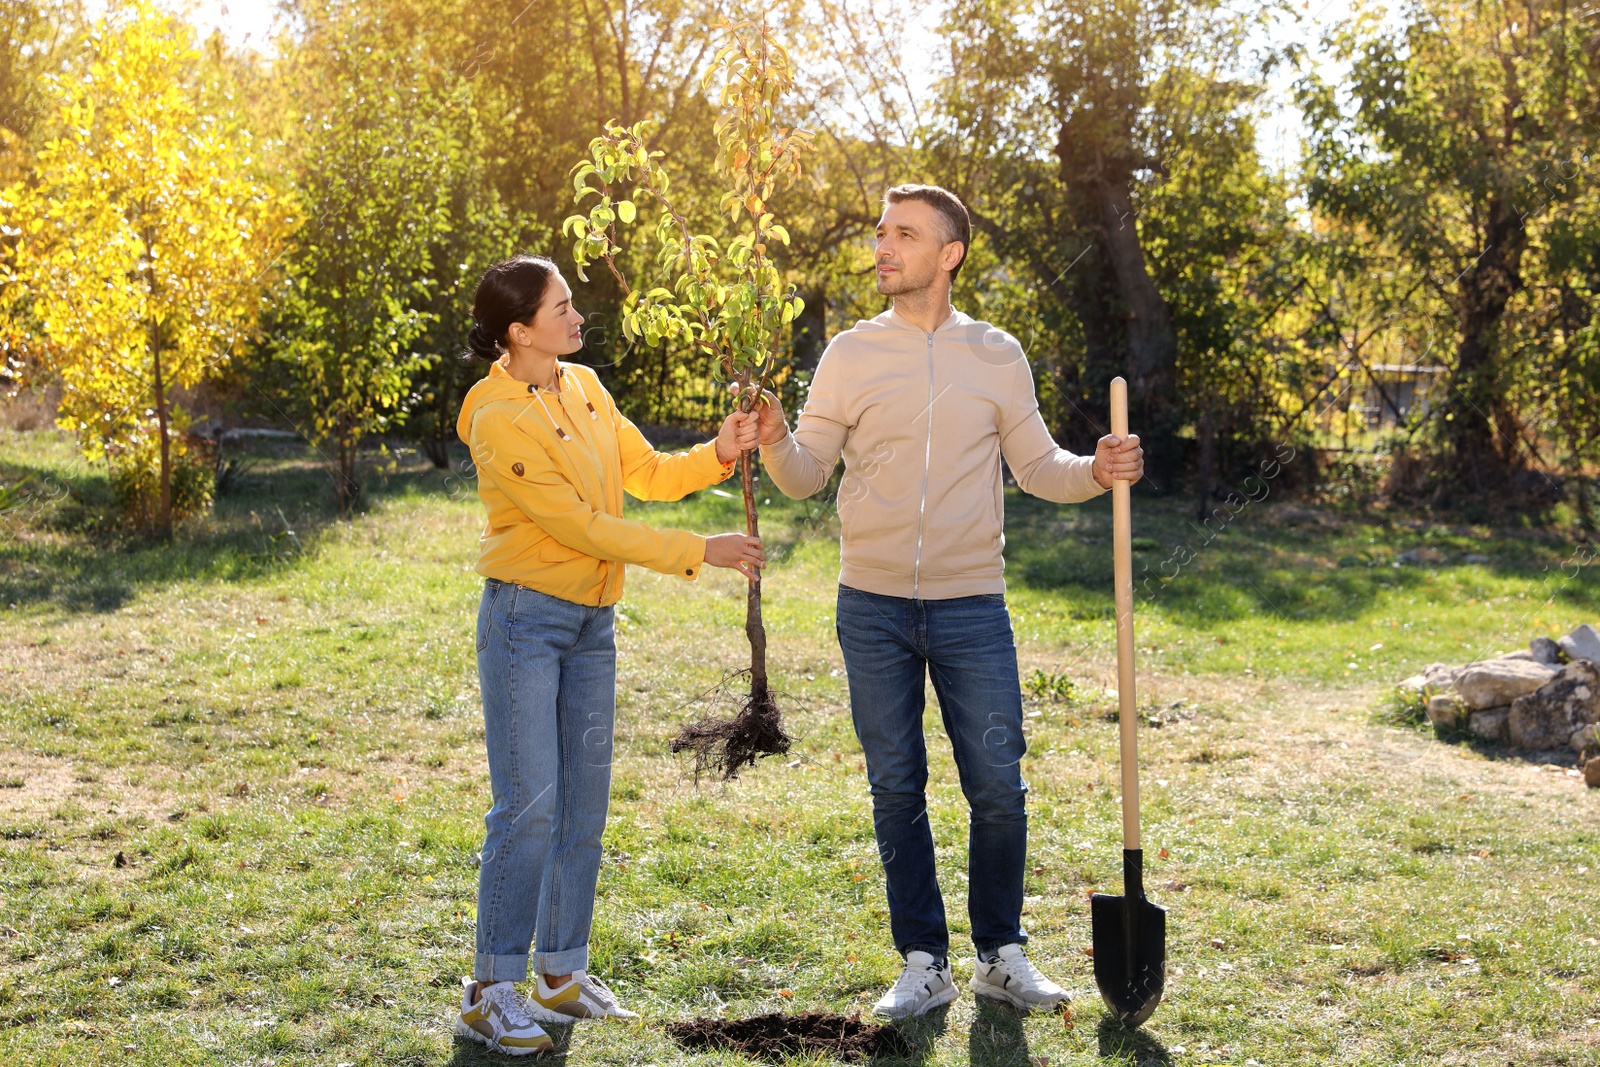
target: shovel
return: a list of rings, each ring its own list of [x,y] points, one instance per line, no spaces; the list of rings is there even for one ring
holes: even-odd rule
[[[1165,908],[1147,901],[1143,889],[1139,826],[1134,659],[1130,482],[1116,479],[1113,485],[1114,584],[1118,657],[1119,728],[1123,826],[1123,895],[1095,893],[1091,898],[1092,941],[1095,979],[1106,1005],[1124,1024],[1134,1028],[1149,1018],[1162,998],[1165,970]],[[1127,392],[1125,379],[1118,377],[1111,382],[1111,431],[1118,438],[1128,437]]]

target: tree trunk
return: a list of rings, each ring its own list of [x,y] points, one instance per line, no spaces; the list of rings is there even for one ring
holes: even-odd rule
[[[1123,350],[1121,362],[1129,382],[1134,420],[1130,428],[1139,435],[1146,452],[1146,482],[1159,493],[1172,490],[1183,462],[1183,442],[1176,436],[1183,412],[1176,396],[1177,344],[1171,309],[1149,275],[1141,246],[1131,194],[1134,169],[1141,158],[1124,127],[1097,122],[1091,113],[1075,113],[1059,127],[1056,149],[1060,178],[1067,191],[1071,220],[1080,231],[1092,233],[1104,259],[1099,286],[1109,289],[1107,307],[1087,309],[1100,312],[1105,326],[1098,332],[1111,335]],[[1081,278],[1076,289],[1085,297],[1092,282]],[[1089,338],[1088,316],[1079,314]]]
[[[1196,515],[1197,521],[1204,522],[1209,515],[1215,463],[1215,427],[1212,412],[1208,409],[1201,414],[1198,425],[1199,447],[1196,476],[1197,488],[1197,502]]]
[[[1520,461],[1517,444],[1521,431],[1508,399],[1499,353],[1499,327],[1510,299],[1523,287],[1519,264],[1528,239],[1513,206],[1495,197],[1488,203],[1485,249],[1459,279],[1461,332],[1451,390],[1446,399],[1446,434],[1454,487],[1480,494],[1505,489]]]
[[[791,341],[792,357],[789,365],[794,372],[812,373],[819,363],[827,342],[826,329],[827,292],[820,285],[799,294],[804,302],[804,307],[799,317],[795,320]]]
[[[752,578],[748,579],[746,633],[751,649],[751,697],[758,701],[767,694],[768,682],[766,655],[766,639],[761,610],[761,576],[758,568]],[[741,477],[747,532],[751,537],[759,537],[758,515],[755,494],[756,479],[755,450],[743,451],[740,458]],[[740,407],[749,412],[754,401],[762,395],[760,388],[752,389],[748,373],[740,376],[741,394]]]
[[[447,372],[444,382],[439,387],[430,431],[423,441],[423,447],[434,468],[443,470],[449,467],[448,443],[451,426],[448,416],[452,405],[452,391],[448,385],[452,380]]]
[[[337,479],[337,499],[341,517],[348,517],[359,494],[359,487],[356,478],[359,438],[346,420],[341,419],[336,445]]]
[[[162,352],[162,341],[159,323],[152,323],[150,334],[153,365],[153,387],[160,441],[160,496],[157,525],[162,537],[170,538],[172,533],[172,506],[169,432],[167,403],[161,358]]]

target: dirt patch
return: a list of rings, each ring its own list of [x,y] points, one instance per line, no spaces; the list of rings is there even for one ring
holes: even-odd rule
[[[177,808],[174,798],[163,792],[133,782],[115,772],[91,771],[77,766],[71,760],[41,756],[9,750],[0,750],[0,820],[15,826],[38,826],[58,813],[75,805],[83,809],[82,815],[107,814],[169,818]]]
[[[777,1059],[798,1054],[827,1054],[846,1062],[860,1062],[878,1055],[908,1055],[913,1051],[906,1037],[892,1026],[863,1024],[858,1017],[823,1013],[788,1015],[776,1013],[734,1020],[700,1019],[667,1025],[667,1032],[687,1049],[728,1049],[753,1058]]]

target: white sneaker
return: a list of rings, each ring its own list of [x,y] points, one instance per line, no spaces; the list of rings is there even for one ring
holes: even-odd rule
[[[951,978],[948,963],[922,951],[912,951],[906,955],[903,971],[894,985],[874,1006],[873,1013],[892,1019],[902,1019],[924,1014],[938,1007],[948,1004],[956,998],[958,991]]]
[[[499,982],[486,988],[475,1004],[472,1000],[474,979],[463,978],[463,991],[461,1007],[454,1028],[456,1034],[473,1039],[507,1055],[536,1055],[551,1051],[554,1046],[552,1039],[530,1016],[522,1000],[517,997],[510,982]]]
[[[544,1021],[566,1024],[577,1020],[610,1016],[626,1019],[637,1019],[638,1014],[621,1007],[613,993],[603,981],[582,971],[575,971],[564,985],[553,989],[546,984],[544,976],[540,975],[535,989],[528,999],[529,1009],[534,1016]]]
[[[979,954],[970,987],[976,994],[1009,1003],[1020,1010],[1027,1011],[1037,1008],[1052,1009],[1070,999],[1068,993],[1039,972],[1027,957],[1021,944],[1011,944],[999,948],[996,953]]]

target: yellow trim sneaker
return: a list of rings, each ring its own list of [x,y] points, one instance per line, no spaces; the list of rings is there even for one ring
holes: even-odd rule
[[[1008,1003],[1023,1011],[1039,1008],[1052,1009],[1070,999],[1066,991],[1041,974],[1028,959],[1022,946],[1017,943],[1000,947],[995,953],[980,953],[975,965],[975,973],[969,985],[975,994]]]
[[[896,982],[875,1004],[873,1010],[877,1015],[897,1020],[925,1014],[956,999],[958,991],[952,980],[947,961],[920,950],[914,950],[906,954],[902,973]]]
[[[555,989],[548,986],[543,975],[539,976],[535,990],[527,1000],[531,1014],[542,1021],[566,1024],[577,1020],[609,1016],[627,1019],[637,1019],[638,1014],[621,1007],[613,993],[603,981],[582,971],[575,971],[566,983]]]
[[[524,1002],[516,995],[510,982],[499,982],[486,988],[475,1004],[472,1000],[474,979],[463,978],[462,1004],[454,1028],[456,1034],[475,1040],[505,1054],[514,1056],[539,1055],[553,1050],[554,1042],[530,1015]]]

